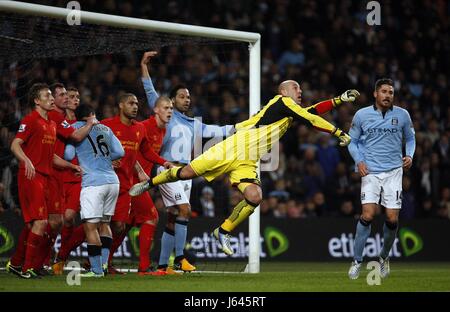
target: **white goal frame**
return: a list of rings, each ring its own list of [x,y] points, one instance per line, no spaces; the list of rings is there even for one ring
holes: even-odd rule
[[[206,27],[191,25],[133,18],[119,16],[85,11],[79,11],[81,19],[81,23],[85,22],[95,24],[152,31],[175,34],[219,39],[244,42],[249,43],[249,112],[250,116],[256,113],[260,108],[260,47],[261,35],[256,33]],[[69,15],[75,12],[70,9],[27,3],[12,1],[0,1],[0,11],[5,11],[24,14],[50,17],[55,18],[66,19]],[[249,257],[246,272],[251,273],[260,273],[260,211],[258,206],[249,219]]]

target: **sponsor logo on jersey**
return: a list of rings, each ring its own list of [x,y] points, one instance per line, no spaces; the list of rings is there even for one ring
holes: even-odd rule
[[[393,126],[394,124],[394,126],[398,125],[398,118],[394,117],[393,117],[391,122]]]
[[[66,129],[67,128],[71,127],[69,123],[65,120],[61,123],[61,126]]]

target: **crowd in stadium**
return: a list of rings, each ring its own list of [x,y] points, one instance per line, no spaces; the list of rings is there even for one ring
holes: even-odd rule
[[[301,0],[256,1],[222,0],[208,1],[208,10],[204,9],[201,1],[151,1],[145,2],[108,0],[100,5],[93,1],[84,1],[81,9],[113,14],[231,29],[260,32],[262,36],[262,52],[261,101],[263,105],[276,94],[276,87],[281,80],[290,79],[299,81],[303,91],[303,101],[306,106],[331,97],[353,88],[362,92],[355,105],[347,104],[325,117],[345,130],[349,128],[356,109],[373,104],[373,87],[376,79],[387,76],[395,81],[395,103],[409,111],[416,131],[417,146],[412,169],[404,175],[401,218],[426,217],[450,218],[450,169],[449,146],[450,128],[449,83],[447,75],[450,70],[449,20],[444,1],[393,1],[381,4],[383,29],[367,25],[365,2],[360,5],[347,1],[336,2]],[[0,80],[0,213],[5,209],[18,209],[16,172],[17,162],[9,150],[20,120],[29,110],[25,100],[30,77],[51,83],[58,81],[80,89],[82,103],[92,104],[97,110],[99,119],[112,117],[117,110],[116,96],[121,91],[132,92],[138,95],[140,102],[140,120],[149,114],[140,78],[139,60],[143,50],[123,56],[111,55],[52,60],[34,60],[29,66],[34,72],[16,70],[15,64],[0,64],[3,74]],[[279,169],[261,174],[264,197],[260,212],[263,217],[294,218],[329,216],[356,217],[360,211],[360,177],[354,170],[354,164],[347,150],[338,146],[332,137],[298,125],[282,139]],[[192,97],[192,116],[202,116],[205,123],[224,125],[243,120],[248,116],[248,59],[246,49],[229,46],[224,53],[213,45],[169,47],[163,50],[150,71],[156,88],[161,94],[167,94],[172,86],[181,82],[189,87]],[[210,185],[196,180],[191,197],[193,210],[197,215],[222,216],[241,199],[239,193],[229,188],[228,179],[224,177]],[[53,5],[65,6],[65,1],[43,1]],[[155,204],[162,209],[162,201],[155,195]]]

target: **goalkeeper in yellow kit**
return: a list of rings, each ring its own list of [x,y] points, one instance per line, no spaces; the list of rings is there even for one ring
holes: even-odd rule
[[[134,185],[129,192],[131,196],[138,196],[152,187],[160,184],[182,180],[192,179],[202,175],[207,181],[211,181],[223,174],[229,174],[232,185],[237,187],[243,193],[244,199],[233,210],[230,216],[217,228],[212,232],[219,241],[223,252],[228,255],[233,255],[233,250],[230,244],[230,233],[244,220],[252,213],[262,200],[262,192],[257,172],[257,163],[262,156],[270,151],[271,147],[280,139],[291,125],[294,119],[310,125],[321,131],[330,133],[337,137],[341,146],[347,146],[350,142],[350,136],[318,115],[330,110],[343,102],[353,102],[360,93],[355,90],[348,90],[340,96],[306,108],[300,107],[302,91],[298,83],[292,80],[288,80],[281,83],[278,89],[279,93],[255,115],[244,121],[235,125],[236,133],[219,143],[215,145],[183,167],[174,167],[163,172],[151,179]]]

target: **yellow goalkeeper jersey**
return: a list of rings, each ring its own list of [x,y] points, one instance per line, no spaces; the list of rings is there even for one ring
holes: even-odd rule
[[[278,95],[271,100],[257,113],[245,121],[236,124],[236,133],[222,142],[227,147],[223,150],[226,152],[225,159],[229,160],[233,159],[244,160],[257,160],[271,149],[274,143],[278,141],[284,135],[294,119],[306,124],[311,125],[320,130],[326,132],[331,133],[335,130],[334,126],[320,116],[310,113],[310,110],[315,108],[315,105],[307,108],[302,107],[296,103],[289,97],[285,97]]]

